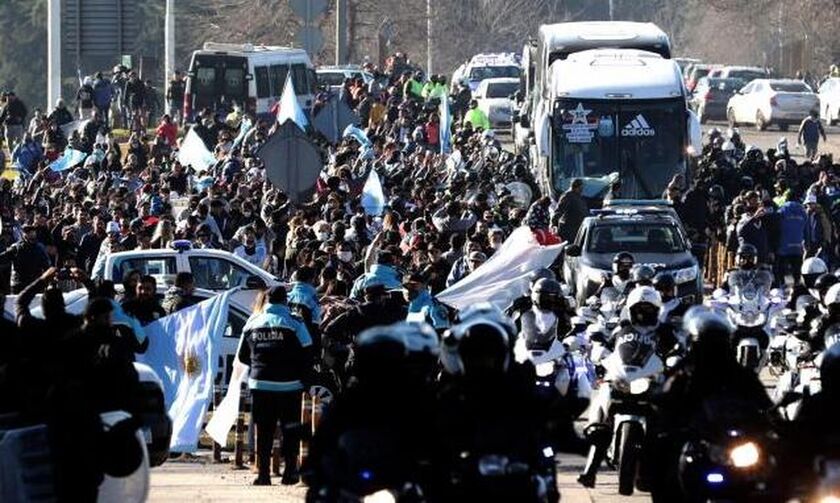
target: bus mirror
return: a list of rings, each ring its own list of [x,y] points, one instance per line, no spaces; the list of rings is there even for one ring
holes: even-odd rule
[[[700,121],[697,115],[693,111],[688,110],[687,124],[688,138],[689,139],[688,150],[689,154],[695,157],[700,155],[703,149],[702,142],[702,131]]]

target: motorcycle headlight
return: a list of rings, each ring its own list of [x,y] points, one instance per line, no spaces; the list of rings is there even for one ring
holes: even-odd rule
[[[690,267],[677,270],[672,273],[676,283],[685,283],[690,282],[696,280],[699,273],[699,269],[697,265],[695,265]]]
[[[766,315],[763,313],[751,311],[747,311],[743,312],[736,312],[734,317],[737,325],[742,326],[751,327],[760,326],[764,324],[766,320]]]
[[[758,464],[760,457],[760,451],[757,445],[752,442],[745,442],[732,448],[729,453],[730,462],[737,468],[748,468]]]
[[[387,490],[381,490],[374,493],[363,498],[362,503],[396,503],[396,498],[392,492]]]
[[[537,377],[546,377],[551,375],[554,371],[555,364],[552,360],[548,362],[544,362],[536,365],[535,369]]]
[[[826,495],[821,497],[818,501],[820,502],[818,503],[840,503],[840,496],[834,495]]]
[[[650,387],[650,379],[646,378],[639,378],[630,382],[630,390],[631,394],[636,395],[642,394],[648,391]]]

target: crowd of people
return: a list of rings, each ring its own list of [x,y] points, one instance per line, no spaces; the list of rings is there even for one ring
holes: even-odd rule
[[[20,167],[18,180],[0,180],[0,292],[18,294],[16,321],[4,321],[0,379],[3,412],[20,412],[31,421],[53,421],[107,376],[120,376],[81,409],[93,413],[117,406],[132,408],[118,391],[136,381],[129,364],[149,343],[137,334],[111,330],[112,318],[128,316],[144,325],[194,303],[190,275],[179,275],[163,302],[156,297],[156,280],[137,271],[127,274],[122,287],[101,279],[105,258],[113,252],[171,247],[176,241],[188,241],[191,247],[225,250],[273,274],[287,284],[270,288],[246,325],[237,358],[251,366],[250,386],[260,472],[254,484],[270,484],[268,456],[278,419],[284,430],[285,484],[297,483],[302,471],[314,500],[334,501],[336,487],[361,491],[398,482],[408,474],[435,500],[525,500],[556,499],[553,456],[556,448],[584,452],[587,443],[575,437],[571,424],[581,410],[560,394],[547,399],[534,395],[534,366],[513,358],[513,346],[527,326],[562,341],[574,314],[553,271],[533,283],[533,293],[516,324],[498,309],[482,305],[456,313],[434,296],[465,278],[493,256],[515,229],[527,225],[543,244],[572,239],[589,209],[577,182],[556,201],[540,194],[524,158],[504,151],[463,84],[450,96],[443,75],[428,79],[393,62],[369,85],[353,80],[346,82],[341,96],[357,113],[370,145],[350,136],[329,147],[328,161],[310,199],[298,200],[269,182],[257,151],[277,126],[265,118],[247,117],[253,128],[240,136],[245,111],[201,111],[192,128],[218,161],[202,175],[178,162],[179,118],[165,113],[151,138],[146,137],[151,90],[133,71],[120,68],[109,82],[101,73],[83,83],[76,98],[76,115],[62,102],[26,127],[27,110],[8,92],[1,114],[11,158]],[[680,216],[710,281],[720,286],[739,249],[751,244],[757,262],[773,267],[776,285],[811,288],[812,274],[802,263],[818,257],[826,273],[840,266],[840,168],[828,155],[798,163],[784,142],[766,152],[744,145],[737,130],[712,130],[692,176],[676,177],[663,194]],[[730,336],[726,322],[700,311],[689,331],[688,355],[665,389],[663,431],[682,428],[694,405],[737,380],[755,409],[770,408],[755,375],[742,373],[723,340]],[[297,466],[300,393],[312,383],[315,368],[330,370],[337,395],[312,441],[308,465]],[[66,457],[79,446],[63,428],[56,435],[60,485],[68,502],[88,499],[97,470],[80,473]],[[479,456],[503,453],[514,485],[478,484]],[[622,334],[651,323],[649,305],[661,309],[661,293],[642,291]],[[372,169],[378,172],[387,206],[374,216],[362,203],[363,187]],[[61,292],[86,286],[92,296],[83,319],[65,314]],[[451,154],[442,154],[439,102],[452,100]],[[49,166],[69,146],[89,155],[83,163],[57,173]],[[384,473],[355,473],[348,463],[363,450]],[[115,122],[139,125],[123,145],[109,134]],[[651,458],[671,471],[672,444],[656,446]],[[166,94],[168,113],[177,109],[184,90],[171,83]],[[21,395],[21,372],[42,377],[29,385],[41,393]],[[44,321],[31,316],[28,303],[42,291]],[[825,393],[835,393],[837,361],[823,377]],[[90,120],[67,138],[61,128],[78,116]],[[535,196],[531,201],[509,188],[510,181],[525,184]],[[80,364],[71,369],[58,363],[68,347]],[[184,198],[188,206],[173,208],[173,201]],[[621,197],[619,184],[607,197]],[[594,472],[580,481],[594,484]]]

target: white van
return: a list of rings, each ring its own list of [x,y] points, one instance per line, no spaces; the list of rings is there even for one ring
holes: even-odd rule
[[[272,107],[280,98],[289,73],[303,110],[311,110],[316,86],[315,69],[306,51],[302,49],[274,46],[256,46],[249,44],[233,44],[206,42],[203,49],[193,52],[187,77],[183,108],[184,117],[191,121],[194,114],[206,108],[215,109],[229,109],[235,104],[260,117],[267,117]]]

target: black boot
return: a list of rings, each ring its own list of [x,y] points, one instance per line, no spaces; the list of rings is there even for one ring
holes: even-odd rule
[[[281,485],[293,485],[297,484],[300,480],[300,476],[298,468],[297,459],[296,455],[293,457],[285,459],[284,467],[284,471],[281,480]]]
[[[590,448],[585,467],[583,471],[578,478],[578,482],[585,487],[592,488],[595,486],[596,476],[601,464],[606,456],[606,449],[597,445],[592,445]]]

